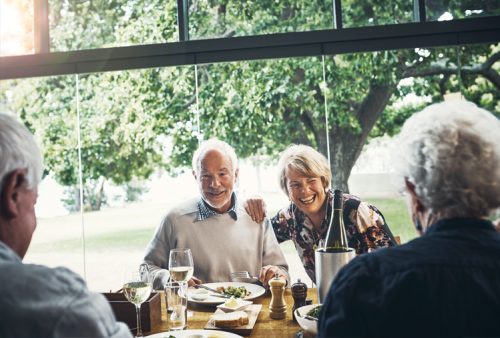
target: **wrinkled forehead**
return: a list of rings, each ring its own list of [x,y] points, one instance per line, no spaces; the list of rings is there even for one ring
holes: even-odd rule
[[[229,173],[234,171],[230,156],[227,154],[217,149],[212,149],[206,151],[200,155],[199,162],[199,171],[204,172],[210,171],[210,172],[227,170]]]

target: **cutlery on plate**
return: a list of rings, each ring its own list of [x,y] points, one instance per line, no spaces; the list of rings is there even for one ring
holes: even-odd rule
[[[307,315],[303,315],[298,311],[295,312],[297,313],[299,317],[310,320],[314,321],[318,321],[318,318],[314,317],[311,316],[306,314]]]
[[[226,295],[221,292],[220,292],[216,290],[206,286],[202,284],[195,284],[194,286],[196,289],[201,288],[205,289],[214,293],[215,294],[212,296],[217,296],[225,298],[230,298],[231,296]]]

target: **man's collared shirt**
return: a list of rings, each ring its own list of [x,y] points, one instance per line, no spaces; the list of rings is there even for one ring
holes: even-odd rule
[[[196,219],[198,221],[202,221],[207,219],[210,217],[215,216],[220,214],[218,213],[209,207],[207,203],[201,198],[197,203],[198,215]],[[236,195],[233,191],[231,198],[231,206],[229,210],[227,212],[230,216],[232,219],[237,220],[237,216],[236,207],[237,203],[236,196]]]

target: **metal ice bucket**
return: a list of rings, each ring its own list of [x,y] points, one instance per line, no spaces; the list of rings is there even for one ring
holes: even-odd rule
[[[355,257],[355,250],[349,247],[350,251],[342,252],[324,252],[323,248],[315,250],[315,269],[316,283],[319,303],[323,303],[332,282],[339,270],[351,260]]]

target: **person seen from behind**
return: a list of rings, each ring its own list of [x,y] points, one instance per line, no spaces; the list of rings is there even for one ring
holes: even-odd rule
[[[488,217],[496,209],[500,207],[500,123],[497,117],[467,101],[452,101],[432,105],[412,116],[405,123],[397,140],[398,152],[395,161],[402,184],[405,188],[409,210],[414,223],[421,236],[401,246],[381,250],[355,258],[339,272],[332,284],[319,316],[319,337],[376,336],[416,336],[420,337],[477,336],[500,337],[500,235]]]

